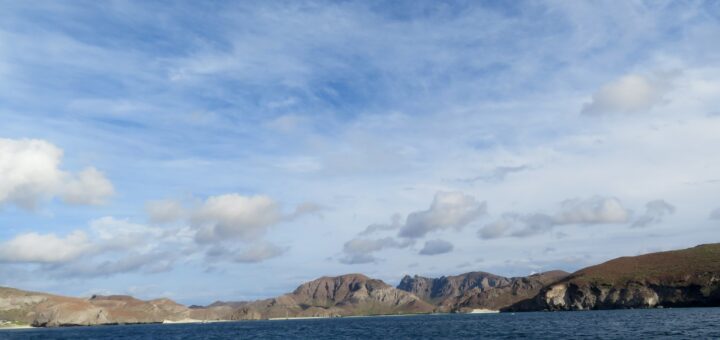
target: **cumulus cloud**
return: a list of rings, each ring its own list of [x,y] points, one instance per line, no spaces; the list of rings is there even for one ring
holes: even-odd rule
[[[588,199],[572,199],[561,202],[561,211],[555,216],[556,224],[590,224],[613,223],[622,223],[627,222],[630,217],[632,212],[624,207],[617,198],[596,196]]]
[[[634,221],[631,227],[636,228],[640,228],[645,227],[662,222],[665,215],[675,214],[676,208],[672,205],[663,200],[654,200],[646,203],[646,209],[645,213]]]
[[[63,237],[50,232],[44,234],[35,232],[20,234],[0,244],[0,262],[9,263],[40,265],[43,273],[57,277],[83,277],[106,276],[121,273],[141,270],[147,273],[151,273],[169,270],[174,262],[181,257],[198,251],[191,236],[179,229],[164,229],[133,223],[129,221],[112,217],[103,217],[90,222],[87,229],[73,231]]]
[[[447,253],[452,251],[454,247],[452,243],[442,240],[438,239],[436,240],[432,240],[426,241],[424,246],[419,252],[420,255],[437,255]]]
[[[394,214],[391,218],[391,224],[373,224],[369,225],[366,229],[359,233],[360,236],[366,236],[377,232],[397,230],[402,226],[401,220],[401,216],[398,214]]]
[[[73,178],[68,179],[63,186],[61,194],[62,200],[68,203],[82,205],[98,205],[104,203],[106,198],[114,194],[114,188],[112,184],[101,172],[96,169],[91,167],[84,170],[79,173]]]
[[[342,263],[351,265],[356,264],[376,263],[379,260],[371,254],[347,254],[339,260]]]
[[[457,192],[437,192],[429,209],[410,213],[406,219],[405,223],[401,223],[401,216],[393,215],[391,224],[374,224],[367,227],[355,238],[345,243],[343,247],[344,257],[340,258],[340,263],[351,264],[371,263],[379,261],[373,254],[384,249],[393,248],[405,248],[414,244],[416,239],[423,237],[429,233],[453,228],[460,229],[473,222],[486,213],[486,202],[480,203],[472,196]],[[441,240],[427,241],[420,252],[423,255],[433,255],[447,252],[452,250],[452,244]],[[391,237],[372,239],[363,237],[379,232],[395,230],[400,229],[398,235],[402,240]]]
[[[632,211],[624,207],[618,198],[595,196],[587,199],[571,199],[561,202],[559,211],[552,215],[540,213],[523,214],[515,213],[506,213],[498,220],[487,224],[478,231],[478,237],[485,239],[490,239],[502,237],[508,235],[515,237],[527,237],[548,232],[557,226],[575,224],[589,225],[604,224],[616,224],[627,223],[632,215]]]
[[[343,250],[348,253],[369,253],[381,250],[385,248],[401,248],[410,244],[407,242],[399,242],[393,238],[389,237],[378,239],[365,239],[359,238],[353,239],[345,243]]]
[[[401,242],[391,237],[376,239],[356,238],[346,242],[343,247],[344,257],[340,259],[340,263],[351,264],[357,264],[373,262],[378,261],[373,255],[373,253],[389,248],[405,248],[413,244],[413,242],[407,240]]]
[[[120,219],[109,216],[90,221],[90,231],[95,236],[96,244],[104,250],[138,250],[142,249],[147,250],[151,250],[161,242],[168,242],[178,236],[180,230],[174,229],[164,229],[131,222],[125,219]]]
[[[244,250],[232,258],[235,262],[246,263],[256,263],[261,262],[265,260],[277,257],[281,255],[287,251],[287,248],[280,247],[269,243],[261,243],[263,244],[254,245]]]
[[[317,213],[323,209],[320,205],[309,203],[299,204],[292,213],[284,213],[280,204],[272,198],[262,195],[246,196],[235,193],[229,193],[215,196],[211,196],[195,205],[186,206],[176,200],[161,200],[148,202],[145,208],[150,221],[156,223],[166,223],[180,221],[186,221],[195,231],[195,238],[197,242],[205,244],[236,240],[247,242],[257,240],[271,227],[283,221],[290,221],[305,215]]]
[[[159,200],[157,201],[151,201],[146,203],[145,208],[146,213],[148,216],[150,221],[154,223],[168,223],[177,221],[183,219],[186,214],[186,210],[180,202],[173,200]]]
[[[43,266],[43,271],[57,277],[61,277],[76,278],[81,277],[86,278],[103,277],[107,277],[123,273],[136,272],[141,272],[147,274],[151,274],[169,271],[178,258],[177,255],[171,252],[159,252],[141,253],[131,252],[119,257],[105,258],[98,261],[76,261],[61,265],[57,265]]]
[[[19,140],[7,139],[0,139],[0,200],[0,204],[13,204],[26,209],[32,209],[42,200],[57,197],[68,204],[101,204],[114,193],[114,189],[110,181],[106,179],[102,173],[96,169],[91,167],[74,174],[61,170],[60,166],[63,155],[63,151],[54,145],[42,140],[23,139]]]
[[[33,232],[22,234],[0,244],[0,262],[21,263],[58,263],[71,261],[76,259],[92,250],[93,246],[85,232],[79,231],[75,231],[63,237],[52,234],[41,234]]]
[[[503,218],[498,220],[491,222],[487,224],[482,228],[478,232],[478,237],[485,239],[492,239],[501,237],[505,235],[508,231],[512,229],[516,226],[515,221],[509,218]]]
[[[593,95],[591,101],[583,106],[582,110],[582,114],[589,115],[596,115],[610,113],[629,113],[645,111],[663,102],[665,95],[670,88],[670,84],[674,75],[670,74],[661,74],[650,76],[646,76],[634,74],[629,74],[604,86]]]
[[[538,213],[533,214],[517,215],[514,220],[518,222],[521,227],[511,232],[511,236],[516,237],[526,237],[541,234],[550,231],[554,226],[563,224],[554,219],[549,215]]]
[[[194,226],[198,227],[197,241],[204,243],[232,239],[252,240],[260,237],[270,226],[279,222],[284,218],[278,203],[269,197],[265,196],[242,196],[238,194],[226,194],[218,196],[209,197],[193,214],[191,219]]]
[[[464,194],[460,192],[438,192],[435,196],[433,202],[428,210],[414,212],[409,214],[405,223],[400,230],[399,236],[409,238],[419,238],[423,237],[428,233],[451,228],[460,229],[474,221],[486,213],[487,207],[485,202],[480,203],[472,196]]]

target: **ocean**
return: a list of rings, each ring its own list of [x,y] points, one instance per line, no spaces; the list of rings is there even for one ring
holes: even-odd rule
[[[720,338],[720,308],[688,308],[682,309],[616,310],[602,311],[509,313],[491,314],[451,314],[400,316],[264,321],[246,321],[200,324],[169,324],[78,327],[47,329],[21,329],[0,331],[0,338],[15,339],[227,339],[419,339],[423,338],[456,339],[480,338],[497,339],[531,338],[535,339],[586,338],[602,339],[693,338],[699,339]]]

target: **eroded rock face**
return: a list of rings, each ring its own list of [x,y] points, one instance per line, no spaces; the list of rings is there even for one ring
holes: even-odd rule
[[[398,285],[398,289],[410,292],[421,298],[431,301],[441,301],[450,298],[459,296],[472,289],[476,288],[481,291],[509,284],[510,280],[507,278],[484,272],[470,272],[460,275],[436,278],[429,278],[417,276],[411,277],[406,275]]]
[[[645,308],[652,308],[658,306],[662,299],[652,288],[636,283],[621,287],[600,287],[592,285],[577,286],[571,283],[561,283],[552,286],[538,297],[533,305],[528,305],[529,308],[548,310],[554,311],[559,310],[579,310],[602,309]]]
[[[324,277],[302,284],[292,293],[275,298],[253,302],[240,306],[233,315],[233,319],[258,319],[292,317],[326,317],[356,315],[391,314],[406,313],[427,313],[432,311],[434,307],[412,294],[394,288],[379,280],[369,278],[361,274],[349,274],[336,277]]]
[[[436,312],[465,312],[474,309],[486,309],[497,310],[510,306],[519,301],[533,297],[543,288],[547,285],[566,277],[568,273],[560,271],[552,271],[524,277],[507,278],[484,272],[474,272],[453,276],[437,278],[413,277],[405,276],[398,286],[399,289],[414,293],[427,301],[436,305]]]
[[[190,309],[169,299],[159,299],[147,301],[138,300],[129,296],[94,296],[88,299],[66,297],[49,294],[23,291],[9,288],[0,288],[0,319],[17,321],[40,327],[79,326],[110,324],[151,323],[158,323],[168,320],[174,321],[192,318],[193,314]],[[224,319],[227,315],[222,308],[207,308],[194,313],[204,316],[201,320],[215,320]]]
[[[94,295],[88,300],[92,305],[103,309],[107,316],[108,320],[112,320],[113,323],[122,323],[126,324],[139,323],[159,323],[167,320],[174,321],[186,319],[190,318],[190,310],[186,307],[168,299],[159,299],[147,301],[139,300],[129,296],[119,295],[106,296]]]
[[[683,250],[648,254],[634,257],[623,257],[595,266],[583,269],[544,289],[534,298],[520,302],[508,308],[509,311],[614,309],[635,308],[708,306],[720,306],[720,244],[709,244]]]
[[[73,326],[78,325],[82,326],[106,324],[112,323],[109,319],[106,311],[102,308],[78,301],[64,301],[57,303],[51,303],[48,305],[39,305],[34,308],[34,314],[31,323],[34,326],[50,327],[65,326]]]

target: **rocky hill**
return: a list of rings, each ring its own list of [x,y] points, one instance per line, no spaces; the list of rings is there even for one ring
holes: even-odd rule
[[[275,298],[253,302],[240,306],[233,315],[232,319],[260,319],[290,317],[324,317],[358,315],[400,314],[417,313],[428,313],[433,311],[433,306],[412,294],[395,288],[379,280],[369,278],[361,274],[349,274],[335,277],[324,277],[300,285],[294,292]]]
[[[459,296],[472,289],[485,290],[509,284],[509,280],[507,278],[484,272],[471,272],[454,276],[445,276],[438,278],[429,278],[416,275],[412,277],[408,276],[403,277],[397,288],[406,291],[410,292],[427,301],[434,303],[440,303],[446,299]]]
[[[324,277],[302,284],[292,292],[278,297],[250,302],[218,302],[206,307],[198,306],[186,307],[167,299],[158,299],[145,301],[122,295],[103,296],[97,295],[84,299],[0,287],[0,322],[50,327],[55,326],[146,323],[198,320],[239,320],[296,317],[316,317],[443,312],[467,312],[473,309],[486,309],[510,311],[561,310],[704,306],[720,306],[720,244],[708,244],[689,249],[656,253],[632,257],[623,257],[580,270],[570,275],[561,271],[553,271],[522,277],[504,277],[484,272],[472,272],[459,275],[435,278],[405,276],[396,288],[361,274],[351,274],[334,277]]]
[[[486,309],[497,310],[510,306],[515,303],[532,297],[538,294],[542,288],[565,277],[568,273],[561,271],[552,271],[524,277],[518,277],[508,278],[484,272],[471,272],[454,276],[436,278],[416,277],[405,276],[398,285],[398,289],[410,292],[430,303],[435,305],[438,312],[464,312],[474,309]]]
[[[661,252],[631,257],[623,257],[577,271],[566,278],[545,288],[534,298],[520,302],[508,308],[509,311],[548,310],[574,310],[666,307],[716,306],[720,306],[720,244],[707,244],[683,250]]]
[[[147,301],[138,300],[129,296],[103,296],[95,295],[88,299],[67,297],[43,293],[24,291],[11,288],[0,288],[0,320],[10,320],[30,325],[50,327],[59,326],[146,323],[160,323],[164,321],[176,321],[197,318],[201,315],[208,320],[218,320],[225,316],[226,310],[219,308],[207,308],[200,311],[193,310],[167,299],[159,299]]]
[[[166,321],[197,320],[238,320],[295,317],[324,317],[358,315],[421,313],[433,312],[433,307],[414,295],[397,289],[379,280],[369,278],[360,274],[350,274],[336,277],[325,277],[300,285],[294,292],[274,298],[250,302],[218,302],[206,307],[195,306],[189,308],[168,299],[160,299],[145,301],[128,296],[118,295],[107,296],[95,295],[87,299],[67,297],[19,290],[10,288],[0,288],[0,320],[8,320],[36,326],[52,327],[57,326],[117,324],[148,323],[158,323]]]

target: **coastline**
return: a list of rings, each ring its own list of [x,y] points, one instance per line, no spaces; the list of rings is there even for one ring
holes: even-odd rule
[[[493,314],[500,313],[500,311],[498,310],[485,309],[481,308],[482,309],[473,309],[469,312],[466,314]]]
[[[25,329],[38,328],[42,328],[40,327],[36,327],[29,325],[13,325],[11,326],[4,326],[0,327],[0,331],[7,330]]]
[[[235,320],[211,320],[189,319],[183,319],[181,320],[164,320],[159,324],[197,324],[214,323],[227,322],[231,322]]]

